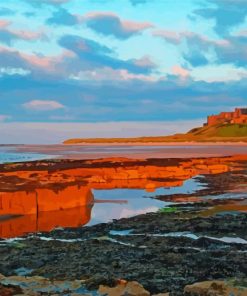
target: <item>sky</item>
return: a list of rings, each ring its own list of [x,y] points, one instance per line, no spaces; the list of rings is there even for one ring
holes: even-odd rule
[[[182,132],[203,123],[208,115],[224,111],[229,111],[237,107],[246,107],[247,101],[247,0],[46,0],[9,0],[0,2],[0,143],[56,143],[68,137],[81,137],[163,135],[175,132]]]

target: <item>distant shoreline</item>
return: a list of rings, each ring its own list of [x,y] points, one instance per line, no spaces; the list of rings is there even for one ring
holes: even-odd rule
[[[225,145],[229,146],[236,145],[247,146],[247,141],[245,142],[228,142],[230,141],[224,142],[221,141],[217,142],[192,142],[186,141],[188,142],[120,142],[122,143],[116,142],[106,142],[90,143],[88,142],[64,144],[61,145],[68,146],[186,146],[184,145],[193,146],[212,146]],[[29,145],[24,145],[27,146]]]
[[[79,145],[92,144],[107,144],[107,145],[111,144],[138,145],[169,145],[184,145],[188,144],[190,145],[194,145],[199,143],[208,145],[208,143],[217,145],[222,144],[231,143],[229,144],[238,143],[243,143],[247,144],[247,124],[217,124],[215,125],[208,125],[201,127],[197,127],[184,134],[179,133],[177,134],[165,136],[152,136],[130,137],[122,138],[124,137],[106,138],[101,137],[95,138],[72,138],[66,140],[62,143],[66,145],[73,144]]]

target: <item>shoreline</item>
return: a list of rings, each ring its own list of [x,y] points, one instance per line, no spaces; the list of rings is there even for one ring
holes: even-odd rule
[[[115,286],[118,281],[137,281],[153,295],[159,293],[170,293],[170,296],[182,296],[184,287],[197,282],[212,280],[228,281],[234,277],[243,282],[246,280],[245,265],[247,258],[246,248],[247,242],[247,205],[246,201],[247,165],[247,154],[243,156],[212,158],[134,160],[121,158],[107,158],[100,160],[50,160],[25,163],[2,165],[0,167],[2,177],[8,189],[7,182],[11,182],[8,195],[12,195],[13,184],[16,184],[16,192],[30,190],[27,199],[30,204],[32,190],[44,190],[45,196],[51,200],[53,195],[47,193],[53,191],[55,196],[55,192],[64,192],[58,185],[64,185],[67,189],[73,182],[76,187],[88,186],[94,188],[144,188],[151,189],[156,186],[171,186],[177,177],[180,181],[195,175],[205,187],[193,193],[162,195],[153,197],[163,201],[174,201],[177,205],[171,205],[158,212],[132,216],[90,226],[76,225],[66,228],[56,226],[48,231],[26,234],[20,239],[0,240],[0,274],[7,276],[18,275],[19,271],[29,272],[30,282],[37,282],[37,276],[44,276],[47,282],[60,280],[66,287],[69,281],[82,280],[81,289],[86,287],[90,291],[95,291],[102,285]],[[222,198],[224,194],[238,192],[239,189],[246,195]],[[74,192],[70,191],[67,197],[75,196]],[[63,221],[65,211],[62,211]],[[75,217],[72,212],[71,217]]]
[[[225,141],[215,142],[204,142],[186,141],[184,142],[125,142],[121,143],[117,142],[94,143],[85,143],[87,142],[82,143],[66,144],[62,143],[61,145],[66,146],[113,146],[182,146],[186,145],[193,146],[212,146],[227,145],[232,146],[234,145],[247,146],[247,141],[243,141],[235,142],[228,141],[224,142]]]
[[[136,144],[129,143],[123,144],[119,143],[115,144],[92,144],[62,145],[64,144],[56,145],[24,145],[15,147],[15,153],[24,154],[29,153],[46,154],[49,158],[64,159],[95,159],[115,157],[123,157],[139,159],[156,158],[184,158],[207,157],[218,157],[236,155],[242,155],[247,154],[246,150],[247,143],[226,143],[222,144],[212,143],[195,143],[187,142],[185,143],[170,143],[166,144],[162,143],[134,143]]]

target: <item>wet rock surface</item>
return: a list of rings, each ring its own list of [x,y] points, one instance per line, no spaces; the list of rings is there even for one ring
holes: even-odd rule
[[[87,288],[95,290],[102,284],[113,286],[117,279],[124,279],[128,281],[138,281],[151,293],[169,292],[173,295],[182,295],[184,286],[200,281],[233,278],[245,278],[247,273],[247,254],[246,250],[247,242],[247,215],[243,213],[221,215],[205,218],[197,216],[189,218],[186,211],[180,211],[176,213],[159,213],[143,215],[128,219],[124,219],[111,223],[78,229],[62,230],[55,230],[49,234],[42,234],[20,240],[1,244],[0,263],[0,272],[5,275],[13,275],[19,268],[24,267],[32,271],[31,275],[41,275],[47,278],[65,280],[83,279]],[[112,235],[110,230],[125,230],[126,228],[133,231],[126,235],[116,232]],[[226,237],[236,240],[229,243],[219,239]],[[197,238],[192,237],[188,234],[195,234]],[[161,236],[168,233],[172,236]],[[182,231],[182,234],[175,234]],[[239,236],[242,240],[238,241]]]
[[[100,295],[115,296],[137,296],[135,295],[142,296],[150,296],[150,294],[148,291],[144,289],[142,285],[141,286],[138,282],[132,281],[134,282],[129,282],[123,283],[111,288],[111,287],[101,285],[99,288],[98,292]]]
[[[87,294],[84,286],[83,285],[83,281],[78,280],[70,281],[55,281],[49,280],[43,277],[37,276],[30,277],[16,276],[5,277],[0,274],[0,295],[3,296],[21,295],[32,296],[50,295],[57,296],[55,295],[86,296],[91,296],[91,293]],[[95,291],[93,294],[98,295]]]
[[[82,286],[90,291],[96,291],[102,285],[107,286],[114,289],[119,279],[129,282],[137,281],[144,296],[170,292],[170,296],[190,295],[221,296],[225,288],[220,293],[218,288],[220,284],[202,286],[188,286],[198,282],[219,281],[234,279],[241,281],[241,286],[246,286],[247,264],[247,221],[246,204],[246,196],[240,196],[236,199],[221,199],[220,196],[236,189],[240,185],[246,185],[246,169],[213,175],[205,175],[201,181],[208,184],[208,188],[195,194],[175,196],[172,198],[182,198],[183,202],[167,210],[118,220],[108,223],[87,227],[64,229],[56,229],[48,233],[38,233],[18,239],[0,241],[0,272],[5,276],[19,275],[25,273],[31,276],[42,276],[48,281],[59,281],[65,283],[79,281]],[[7,288],[6,283],[1,287],[5,293],[9,293],[7,289],[15,289],[12,282]],[[73,295],[71,291],[66,294],[60,291],[54,291],[57,295]],[[197,198],[197,202],[188,202],[190,197]],[[240,192],[246,193],[246,187],[242,186]],[[133,295],[127,293],[124,286],[121,291],[127,295]],[[43,291],[41,295],[50,295],[47,291]],[[83,296],[80,290],[73,292]],[[199,288],[202,293],[196,294]],[[3,285],[1,277],[0,282]]]
[[[223,296],[234,295],[243,296],[247,295],[247,289],[243,287],[238,286],[232,282],[216,281],[206,281],[204,282],[196,283],[192,285],[187,285],[184,289],[184,294],[187,296],[206,296],[210,295],[214,296]]]

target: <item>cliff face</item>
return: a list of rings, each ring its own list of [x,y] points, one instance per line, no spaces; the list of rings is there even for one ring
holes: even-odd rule
[[[52,211],[56,211],[63,210],[71,208],[82,207],[91,203],[93,203],[93,196],[89,188],[85,186],[85,187],[78,188],[77,186],[70,186],[60,191],[56,191],[49,189],[45,189],[39,188],[34,190],[30,192],[26,191],[8,192],[0,192],[0,216],[7,215],[19,215],[23,214],[30,215],[36,215],[41,212]]]
[[[93,205],[93,195],[91,191],[88,187],[70,186],[60,191],[56,191],[49,189],[45,189],[39,188],[30,192],[26,191],[8,192],[0,192],[0,216],[7,218],[0,220],[0,237],[5,237],[5,238],[18,236],[28,232],[49,231],[58,226],[65,227],[76,227],[87,224],[90,220],[91,216],[91,209]],[[8,216],[17,216],[13,219],[8,219]]]

